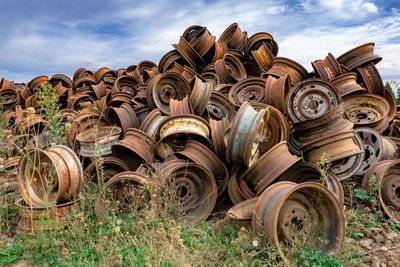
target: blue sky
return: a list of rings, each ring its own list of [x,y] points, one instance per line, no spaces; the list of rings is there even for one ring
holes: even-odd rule
[[[223,1],[185,1],[159,0],[155,1],[101,0],[0,0],[0,32],[2,37],[0,44],[0,76],[17,82],[28,81],[40,74],[51,75],[57,73],[64,73],[71,76],[75,69],[79,67],[95,70],[102,66],[106,66],[116,69],[134,64],[144,59],[150,59],[157,63],[162,55],[172,49],[172,44],[178,42],[179,37],[188,26],[195,24],[206,26],[217,38],[227,26],[233,22],[238,22],[241,28],[251,34],[262,31],[273,34],[279,45],[279,55],[293,59],[303,64],[307,69],[311,70],[311,61],[324,58],[329,51],[337,56],[357,45],[372,41],[376,43],[375,53],[384,58],[377,66],[385,80],[400,79],[400,0],[368,0],[328,0],[324,1],[314,0],[285,1],[281,0]]]

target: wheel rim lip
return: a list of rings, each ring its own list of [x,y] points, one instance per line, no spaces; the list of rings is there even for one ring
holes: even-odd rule
[[[293,103],[296,93],[303,88],[314,85],[320,85],[332,94],[332,99],[334,102],[330,109],[332,109],[339,105],[342,101],[338,91],[337,90],[334,86],[334,85],[328,82],[321,79],[315,79],[317,78],[314,79],[307,79],[298,83],[291,89],[286,97],[285,102],[285,109],[290,119],[293,123],[300,122],[302,121],[302,119],[297,117],[292,107],[293,107],[292,103]],[[318,117],[317,118],[313,118],[313,119],[317,119]]]
[[[56,162],[46,151],[39,149],[34,149],[29,151],[22,156],[18,164],[18,169],[17,176],[19,184],[19,190],[21,195],[26,203],[30,205],[34,205],[38,207],[48,207],[54,205],[57,201],[59,199],[65,194],[67,188],[57,189],[56,195],[46,201],[37,195],[35,190],[32,187],[31,182],[26,185],[27,177],[22,178],[20,174],[25,174],[28,163],[28,157],[33,153],[38,153],[40,158],[40,154],[44,155],[52,164],[54,166],[58,166]],[[57,175],[57,181],[60,187],[62,185],[62,181],[60,170],[56,167],[54,169]]]
[[[278,232],[277,234],[279,216],[280,212],[273,212],[276,211],[280,211],[285,203],[290,197],[294,193],[302,189],[310,188],[322,192],[329,200],[331,205],[335,207],[335,218],[339,224],[337,227],[337,239],[330,241],[335,245],[332,251],[338,252],[341,248],[345,235],[345,224],[344,215],[340,207],[335,195],[326,188],[319,184],[311,182],[307,182],[299,184],[291,182],[279,182],[272,185],[266,190],[263,193],[259,198],[257,202],[257,207],[252,219],[252,225],[253,229],[256,229],[256,234],[264,234],[264,238],[271,239],[277,249],[280,256],[286,263],[291,265],[283,252],[279,242]],[[267,213],[270,214],[269,219],[271,221],[270,227],[266,227],[263,222],[264,218]],[[267,208],[268,206],[272,206],[271,210],[268,213]],[[260,218],[262,227],[260,230],[260,222]],[[262,203],[267,203],[263,207]],[[273,197],[275,194],[275,202]],[[261,213],[261,217],[257,216]]]

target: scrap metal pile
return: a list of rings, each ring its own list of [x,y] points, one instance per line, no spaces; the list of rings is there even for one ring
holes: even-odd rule
[[[8,126],[9,143],[7,147],[8,158],[2,163],[10,175],[2,177],[3,189],[9,192],[18,188],[22,198],[15,202],[20,208],[21,220],[18,226],[20,230],[36,229],[35,222],[26,218],[29,211],[55,207],[56,215],[62,214],[77,202],[83,181],[97,181],[101,175],[105,178],[106,195],[99,196],[96,201],[96,213],[101,220],[106,217],[106,202],[121,213],[140,208],[150,196],[144,192],[149,185],[157,183],[173,189],[176,203],[187,218],[196,221],[208,218],[214,210],[229,205],[228,217],[237,223],[249,227],[263,239],[273,241],[282,258],[286,260],[282,243],[300,241],[323,250],[339,251],[344,240],[345,224],[343,211],[344,195],[341,180],[360,179],[365,189],[370,190],[369,180],[374,172],[380,184],[379,199],[386,214],[394,220],[400,220],[400,161],[393,160],[400,138],[400,122],[395,119],[397,114],[396,100],[392,92],[385,87],[375,65],[383,58],[374,54],[374,43],[368,43],[357,47],[336,58],[330,53],[324,58],[311,63],[314,71],[309,73],[302,65],[290,59],[278,56],[278,44],[269,33],[261,32],[249,36],[235,23],[227,28],[217,40],[205,27],[195,25],[187,28],[173,49],[163,56],[158,65],[147,60],[123,69],[114,70],[104,67],[93,72],[83,68],[77,69],[71,79],[65,75],[38,76],[27,84],[2,80],[0,85],[4,111],[2,117]],[[57,93],[66,136],[66,145],[51,145],[51,136],[42,106],[35,93],[40,86],[49,82]],[[99,173],[99,157],[102,167]]]

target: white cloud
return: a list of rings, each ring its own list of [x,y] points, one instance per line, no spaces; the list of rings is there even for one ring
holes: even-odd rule
[[[367,3],[363,3],[363,5],[361,7],[366,11],[370,13],[376,13],[374,14],[378,13],[378,9],[376,5],[375,4],[370,2],[365,2]]]
[[[381,73],[384,79],[400,79],[400,43],[391,41],[400,36],[400,18],[397,13],[392,16],[354,27],[336,27],[326,28],[306,29],[297,33],[286,36],[281,40],[277,40],[280,46],[280,55],[291,58],[302,64],[311,71],[310,62],[318,59],[322,59],[330,52],[337,57],[356,46],[369,42],[375,42],[375,53],[384,58],[377,66]]]

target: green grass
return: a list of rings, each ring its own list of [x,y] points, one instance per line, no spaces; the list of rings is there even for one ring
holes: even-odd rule
[[[233,226],[226,224],[217,227],[206,221],[196,224],[181,220],[177,220],[168,214],[150,207],[139,212],[131,213],[123,220],[118,216],[110,218],[107,223],[102,223],[97,220],[93,210],[95,195],[98,187],[92,183],[84,187],[84,197],[77,208],[70,214],[65,222],[51,222],[56,228],[52,230],[43,231],[33,234],[19,234],[11,247],[1,246],[0,251],[0,265],[8,265],[22,259],[29,264],[61,266],[204,266],[260,266],[265,265],[282,266],[277,253],[271,245],[259,246],[254,246],[252,237],[249,232],[242,230],[238,232]],[[15,212],[6,217],[9,221],[14,220],[14,225],[17,220]]]
[[[64,222],[49,222],[56,227],[52,230],[40,231],[34,234],[19,234],[10,248],[0,243],[0,265],[6,266],[21,260],[31,265],[50,266],[284,266],[272,244],[264,244],[260,241],[255,239],[250,231],[243,228],[239,229],[224,221],[218,221],[218,226],[208,221],[193,223],[178,219],[174,213],[150,206],[140,211],[133,212],[123,218],[118,215],[111,217],[104,223],[98,221],[94,212],[94,202],[98,186],[92,183],[87,183],[84,188],[81,201]],[[324,256],[320,252],[307,249],[302,252],[301,262],[322,262],[339,262],[343,265],[319,265],[322,266],[356,266],[346,251],[337,259],[330,255]],[[17,221],[17,216],[15,212],[8,209],[9,213],[5,219],[14,227]]]

